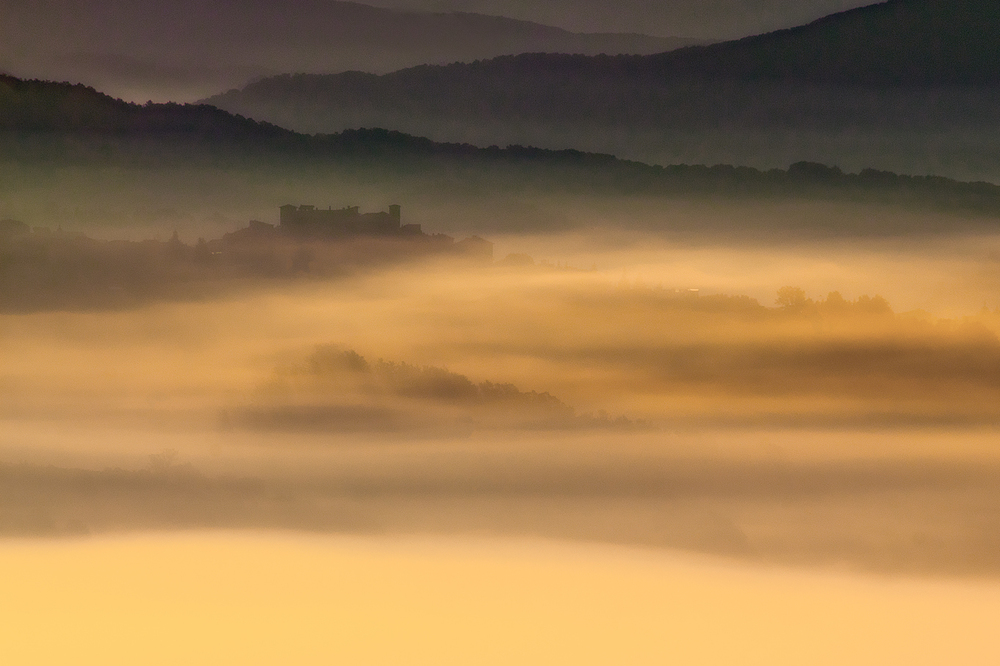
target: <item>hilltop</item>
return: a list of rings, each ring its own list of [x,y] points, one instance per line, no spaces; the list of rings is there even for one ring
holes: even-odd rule
[[[209,240],[200,237],[195,245],[182,242],[176,230],[168,241],[149,238],[139,241],[93,239],[81,233],[30,225],[15,219],[0,219],[0,312],[127,307],[168,298],[196,298],[240,287],[305,279],[334,279],[365,271],[422,259],[449,258],[470,266],[493,264],[493,243],[477,236],[458,240],[444,234],[424,232],[419,224],[400,225],[400,206],[391,206],[388,212],[360,213],[357,207],[323,210],[310,205],[284,205],[277,225],[251,219],[249,225]]]
[[[689,48],[636,60],[643,68],[660,75],[676,77],[756,79],[880,86],[914,85],[927,86],[979,84],[1000,84],[1000,60],[996,56],[1000,45],[1000,4],[989,0],[889,0],[884,2],[831,15],[802,26],[709,46]]]

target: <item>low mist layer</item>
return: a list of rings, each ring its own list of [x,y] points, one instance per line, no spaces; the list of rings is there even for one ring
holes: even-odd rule
[[[1000,352],[990,237],[950,238],[947,242],[870,244],[821,242],[766,248],[668,244],[661,237],[496,236],[496,263],[425,258],[336,277],[238,283],[223,296],[157,301],[129,308],[57,310],[1,315],[3,410],[0,529],[5,535],[80,535],[157,528],[287,528],[336,532],[527,535],[677,548],[764,562],[838,566],[889,572],[995,575],[1000,569],[995,538],[1000,494],[994,441]]]
[[[997,311],[988,306],[995,270],[988,254],[982,261],[961,258],[965,243],[932,258],[916,247],[868,257],[822,245],[767,254],[764,250],[678,249],[658,256],[632,251],[633,278],[614,269],[582,268],[511,252],[495,263],[418,254],[402,264],[376,262],[364,272],[331,274],[303,272],[268,281],[234,280],[223,298],[198,297],[172,302],[164,294],[138,309],[61,311],[6,316],[7,380],[13,388],[11,414],[38,400],[40,406],[83,389],[85,412],[105,403],[121,407],[154,390],[163,405],[201,395],[200,412],[237,410],[257,399],[292,406],[389,408],[428,413],[427,422],[449,421],[441,407],[461,421],[505,390],[513,400],[551,394],[553,415],[563,408],[651,424],[791,423],[836,424],[993,424],[995,419],[996,367],[1000,362]],[[831,285],[858,269],[893,271],[880,281],[910,306],[901,313],[878,294],[811,296],[799,286],[765,287],[767,279],[805,277],[810,288]],[[730,269],[756,284],[764,296],[719,292]],[[741,271],[734,262],[751,263],[773,261],[770,270]],[[565,256],[592,257],[567,237]],[[498,240],[499,256],[519,241],[509,236]],[[619,262],[631,252],[625,247],[604,257]],[[921,304],[949,314],[948,320],[920,308]],[[675,287],[651,281],[673,274]],[[956,306],[962,299],[973,306],[963,316]],[[363,248],[348,244],[356,262]]]

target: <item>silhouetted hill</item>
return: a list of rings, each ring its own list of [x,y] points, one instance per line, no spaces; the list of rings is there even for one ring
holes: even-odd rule
[[[8,165],[27,165],[50,170],[59,166],[137,168],[152,171],[165,168],[206,169],[234,174],[252,170],[273,170],[281,179],[310,178],[333,169],[352,178],[374,178],[385,182],[420,179],[421,187],[453,192],[460,182],[464,194],[511,192],[577,193],[592,196],[649,195],[653,196],[792,197],[863,200],[910,204],[996,216],[1000,213],[1000,186],[929,176],[908,176],[868,168],[854,175],[819,163],[799,162],[786,169],[763,170],[731,165],[650,165],[605,154],[566,149],[552,150],[517,145],[480,147],[462,143],[448,143],[382,129],[355,129],[332,134],[307,135],[241,117],[208,105],[132,104],[116,100],[84,86],[0,77],[0,152]]]
[[[803,26],[705,47],[694,47],[649,58],[647,67],[674,76],[691,76],[701,78],[753,78],[847,84],[867,84],[879,86],[912,85],[1000,84],[1000,4],[991,0],[890,0],[885,2],[832,15]]]
[[[833,162],[851,170],[867,167],[990,179],[1000,177],[1000,151],[995,130],[1000,114],[1000,4],[981,0],[895,0],[826,17],[804,26],[720,44],[685,48],[655,55],[593,56],[529,53],[476,62],[414,67],[386,74],[280,75],[204,100],[222,108],[304,132],[334,132],[360,126],[388,127],[445,141],[571,147],[651,162],[735,162],[770,168],[800,160]]]
[[[0,131],[23,134],[41,132],[93,134],[114,134],[140,136],[166,133],[205,138],[260,139],[292,136],[292,132],[264,123],[237,116],[209,105],[154,104],[138,105],[113,98],[84,85],[20,79],[0,74]]]
[[[379,77],[350,72],[334,76],[283,76],[249,85],[242,93],[232,92],[207,100],[214,103],[240,100],[277,101],[279,96],[290,104],[299,101],[316,102],[318,94],[346,106],[352,103],[378,108],[405,99],[408,103],[433,102],[442,110],[450,111],[457,100],[474,97],[493,114],[517,111],[543,115],[591,114],[601,109],[594,98],[610,92],[612,98],[602,109],[608,114],[626,99],[636,106],[647,106],[651,100],[641,90],[686,80],[760,80],[881,86],[995,84],[1000,82],[1000,4],[987,0],[894,0],[829,16],[804,26],[707,46],[693,46],[655,55],[595,56],[531,53],[474,63],[456,63],[445,66],[420,66]],[[513,99],[504,106],[498,106],[504,93]]]
[[[197,0],[142,0],[126,3],[75,2],[72,12],[50,0],[27,3],[4,3],[0,11],[0,66],[17,75],[85,82],[128,99],[189,100],[245,83],[253,77],[289,71],[334,72],[353,70],[384,72],[424,63],[444,63],[525,52],[616,53],[656,53],[698,42],[693,40],[632,34],[580,34],[540,24],[480,14],[401,11],[333,0],[298,2],[288,9],[263,0],[244,0],[238,3],[216,3],[209,12]]]

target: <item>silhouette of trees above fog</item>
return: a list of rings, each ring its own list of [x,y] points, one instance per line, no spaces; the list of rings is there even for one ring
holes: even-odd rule
[[[872,315],[877,316],[894,314],[888,300],[879,295],[872,296],[862,295],[853,301],[846,300],[838,291],[830,292],[825,299],[815,301],[807,297],[803,289],[796,287],[787,286],[779,289],[777,293],[776,305],[786,311],[799,313],[812,312],[828,314],[834,316],[840,316],[850,313],[864,315]]]
[[[402,397],[451,402],[488,404],[504,402],[538,406],[556,413],[572,414],[572,409],[550,394],[531,391],[526,392],[509,383],[474,382],[466,376],[439,367],[414,365],[403,362],[396,362],[379,359],[370,362],[353,350],[343,350],[330,346],[318,348],[307,360],[304,371],[315,378],[334,377],[344,372],[370,382],[371,387]]]
[[[634,428],[647,426],[643,422],[623,417],[610,417],[607,413],[577,414],[576,410],[548,392],[526,391],[511,383],[487,381],[475,382],[467,376],[440,367],[379,359],[369,360],[353,350],[321,345],[300,364],[279,368],[274,378],[262,390],[256,403],[235,410],[235,421],[239,426],[260,429],[397,432],[401,434],[440,431],[454,434],[473,430],[520,429]]]
[[[600,378],[594,386],[574,388],[592,405],[629,405],[637,395],[644,407],[619,417],[579,413],[554,395],[495,380],[482,381],[444,367],[385,360],[335,346],[320,346],[294,363],[280,367],[250,403],[234,412],[233,423],[253,429],[416,433],[439,429],[462,433],[478,429],[648,428],[673,423],[791,423],[813,419],[837,425],[874,421],[889,426],[952,422],[997,423],[996,402],[1000,397],[1000,309],[958,319],[941,319],[920,311],[896,313],[882,296],[861,295],[850,300],[836,291],[815,299],[796,286],[781,287],[771,307],[745,295],[707,294],[639,285],[621,285],[585,293],[550,294],[541,310],[537,299],[530,307],[516,299],[474,317],[505,322],[505,328],[526,333],[492,341],[487,335],[476,346],[499,369],[510,355],[538,367],[587,367],[587,375]],[[576,328],[542,340],[526,332],[560,325],[553,322],[587,323],[583,337]],[[543,370],[533,382],[554,381]],[[650,407],[649,396],[656,396],[656,407]]]

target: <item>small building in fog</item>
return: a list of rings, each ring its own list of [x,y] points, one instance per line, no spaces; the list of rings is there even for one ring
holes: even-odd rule
[[[242,240],[257,242],[277,233],[291,241],[334,241],[366,238],[373,239],[398,239],[404,241],[412,251],[429,252],[447,252],[479,261],[493,262],[493,243],[478,236],[473,236],[456,242],[454,238],[440,233],[428,234],[423,231],[420,224],[401,224],[401,206],[393,204],[389,206],[387,211],[361,213],[358,205],[335,209],[331,207],[324,209],[309,205],[296,205],[288,204],[280,207],[279,223],[277,227],[253,220],[249,227],[227,235],[225,239],[231,242]]]
[[[388,211],[369,213],[360,213],[359,207],[353,206],[337,209],[323,209],[310,205],[296,205],[289,204],[280,207],[280,230],[290,236],[302,238],[330,238],[356,236],[391,236],[405,234],[420,233],[418,225],[401,225],[401,210],[399,205],[390,205]]]

